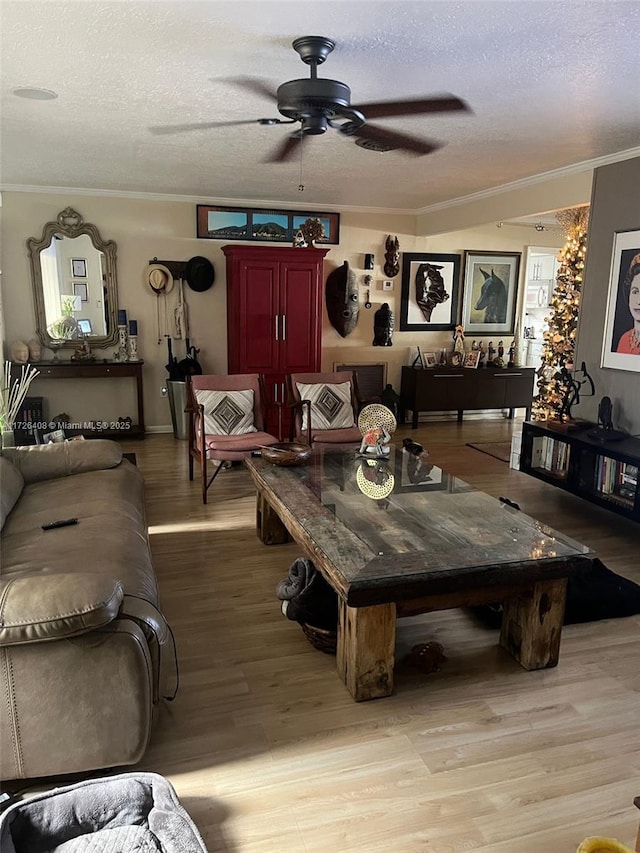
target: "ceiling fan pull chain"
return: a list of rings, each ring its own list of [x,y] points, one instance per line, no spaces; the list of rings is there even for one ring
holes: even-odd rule
[[[301,137],[299,145],[300,152],[299,169],[299,178],[298,191],[302,192],[304,191],[303,174],[303,142]]]

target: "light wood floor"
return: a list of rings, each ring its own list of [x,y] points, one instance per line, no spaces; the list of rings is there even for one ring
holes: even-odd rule
[[[375,853],[449,853],[456,850],[507,853],[572,853],[587,835],[611,836],[633,847],[640,814],[632,802],[640,792],[640,617],[565,627],[558,668],[528,673],[497,645],[497,633],[475,622],[465,611],[446,611],[400,621],[396,659],[401,659],[415,643],[437,639],[449,657],[440,672],[426,676],[398,662],[394,696],[356,705],[335,673],[335,659],[310,647],[299,626],[282,616],[274,589],[300,551],[295,544],[264,547],[255,536],[255,493],[243,468],[224,470],[211,488],[208,506],[202,506],[198,481],[187,481],[186,443],[163,434],[127,444],[146,477],[148,522],[164,611],[176,634],[182,686],[175,702],[164,709],[141,768],[168,776],[213,853]],[[400,427],[393,440],[412,435],[430,450],[432,461],[490,494],[515,499],[526,512],[593,547],[610,568],[639,582],[638,526],[514,470],[506,464],[465,446],[466,442],[509,440],[513,422],[497,419],[422,424],[416,432]]]

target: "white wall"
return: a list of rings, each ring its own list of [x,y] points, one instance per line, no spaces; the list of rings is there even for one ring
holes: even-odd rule
[[[226,372],[226,310],[224,241],[198,240],[195,236],[195,203],[65,194],[4,192],[2,216],[4,318],[6,341],[29,340],[35,333],[34,307],[25,239],[41,235],[42,227],[68,205],[99,228],[102,238],[116,241],[119,307],[127,310],[128,318],[138,320],[140,357],[144,360],[145,418],[148,427],[170,426],[168,401],[159,393],[166,380],[167,347],[164,338],[158,343],[157,310],[163,321],[165,307],[143,283],[143,272],[151,259],[181,261],[200,254],[212,260],[217,276],[213,287],[201,294],[185,288],[189,309],[192,341],[200,350],[199,357],[205,372]],[[487,224],[464,230],[455,228],[435,236],[416,236],[415,216],[342,212],[340,227],[340,245],[332,247],[325,260],[324,276],[347,260],[357,276],[361,291],[360,321],[355,331],[345,340],[331,327],[325,312],[323,323],[323,368],[330,370],[335,362],[389,362],[388,379],[399,392],[401,366],[411,362],[417,345],[427,352],[452,345],[450,332],[417,333],[399,331],[402,272],[395,278],[392,292],[382,291],[385,240],[388,234],[398,237],[401,252],[463,253],[465,249],[523,252],[520,279],[524,278],[524,250],[536,237],[531,227]],[[49,399],[49,415],[65,410],[75,418],[87,404],[87,383],[48,382],[32,388]],[[128,393],[102,382],[98,397],[103,420],[133,413]],[[372,347],[375,308],[387,301],[395,315],[396,329],[391,348]],[[364,309],[364,253],[375,254],[370,310]],[[167,301],[166,310],[171,315],[177,295],[177,286]],[[183,343],[174,343],[174,353],[180,358],[184,355]],[[112,357],[115,347],[95,352],[100,357]]]

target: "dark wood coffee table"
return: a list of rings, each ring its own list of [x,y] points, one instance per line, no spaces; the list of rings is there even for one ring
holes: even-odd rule
[[[359,459],[352,447],[315,451],[307,465],[291,468],[274,466],[256,457],[245,461],[257,489],[257,533],[264,544],[283,543],[292,537],[340,596],[337,653],[337,670],[356,702],[392,694],[396,619],[429,611],[502,601],[505,606],[499,643],[528,671],[555,666],[558,661],[568,576],[588,571],[595,555],[590,549],[435,467],[417,467],[407,453],[393,448],[388,462]]]

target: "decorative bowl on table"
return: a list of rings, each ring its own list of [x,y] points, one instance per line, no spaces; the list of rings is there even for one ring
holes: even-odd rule
[[[284,442],[262,448],[261,455],[263,459],[272,464],[283,466],[293,466],[305,463],[311,455],[311,447],[307,444],[291,442]]]

